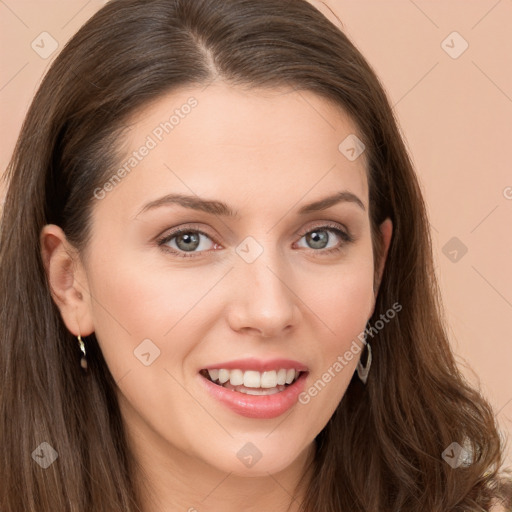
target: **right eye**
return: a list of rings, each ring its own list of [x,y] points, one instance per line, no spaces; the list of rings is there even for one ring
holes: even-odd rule
[[[165,250],[179,257],[195,257],[199,253],[208,251],[208,248],[201,247],[205,244],[200,240],[203,238],[210,240],[214,247],[219,246],[211,238],[208,234],[198,229],[190,227],[181,228],[181,227],[160,238],[157,243]],[[202,250],[195,250],[199,248]]]

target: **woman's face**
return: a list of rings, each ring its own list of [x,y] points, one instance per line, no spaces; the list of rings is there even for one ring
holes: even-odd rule
[[[357,129],[346,114],[310,92],[242,90],[215,83],[205,88],[191,88],[163,96],[137,115],[121,144],[125,154],[108,182],[95,192],[91,241],[77,279],[83,299],[78,308],[82,336],[95,332],[109,369],[117,383],[122,415],[141,456],[181,458],[240,475],[255,476],[278,472],[304,456],[339,404],[353,375],[362,345],[360,335],[373,311],[375,297],[373,288],[374,264],[371,241],[365,155],[354,142]],[[223,387],[207,379],[204,369],[212,370],[210,378],[230,379]],[[293,370],[301,371],[298,381],[288,386],[280,384],[295,377]],[[344,192],[339,201],[318,202]],[[389,223],[383,228],[389,242]]]

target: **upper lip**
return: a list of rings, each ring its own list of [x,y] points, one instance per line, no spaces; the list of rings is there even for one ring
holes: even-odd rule
[[[247,358],[245,359],[233,360],[221,362],[203,367],[202,369],[210,370],[215,369],[229,369],[227,370],[239,369],[245,371],[252,370],[262,372],[283,369],[293,369],[304,372],[308,371],[308,367],[300,362],[294,360],[282,358],[265,360],[254,358]]]

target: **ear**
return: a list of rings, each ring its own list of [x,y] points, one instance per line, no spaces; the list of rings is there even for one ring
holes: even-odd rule
[[[76,336],[81,335],[86,336],[95,331],[92,319],[91,297],[87,280],[87,274],[76,250],[68,241],[62,229],[58,225],[48,224],[41,229],[40,240],[41,254],[52,297],[59,309],[63,320],[68,330]]]
[[[382,239],[382,256],[379,262],[377,262],[376,281],[374,288],[374,296],[373,305],[371,310],[370,317],[372,316],[375,308],[375,304],[378,294],[382,277],[384,270],[389,248],[392,236],[393,226],[391,219],[388,218],[384,220],[380,226],[380,231]]]
[[[383,246],[382,249],[382,255],[381,259],[378,263],[378,276],[376,285],[375,298],[377,296],[380,286],[389,248],[393,229],[393,225],[391,219],[387,218],[382,222],[379,228],[381,233]]]

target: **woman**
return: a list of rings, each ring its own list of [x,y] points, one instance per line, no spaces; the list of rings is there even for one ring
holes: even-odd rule
[[[7,173],[8,185],[1,235],[1,396],[2,418],[1,511],[252,511],[491,511],[504,504],[505,485],[501,483],[502,448],[491,406],[462,379],[450,350],[439,304],[425,208],[418,183],[385,95],[373,71],[345,35],[307,2],[258,0],[113,0],[80,29],[54,62],[33,101]]]

